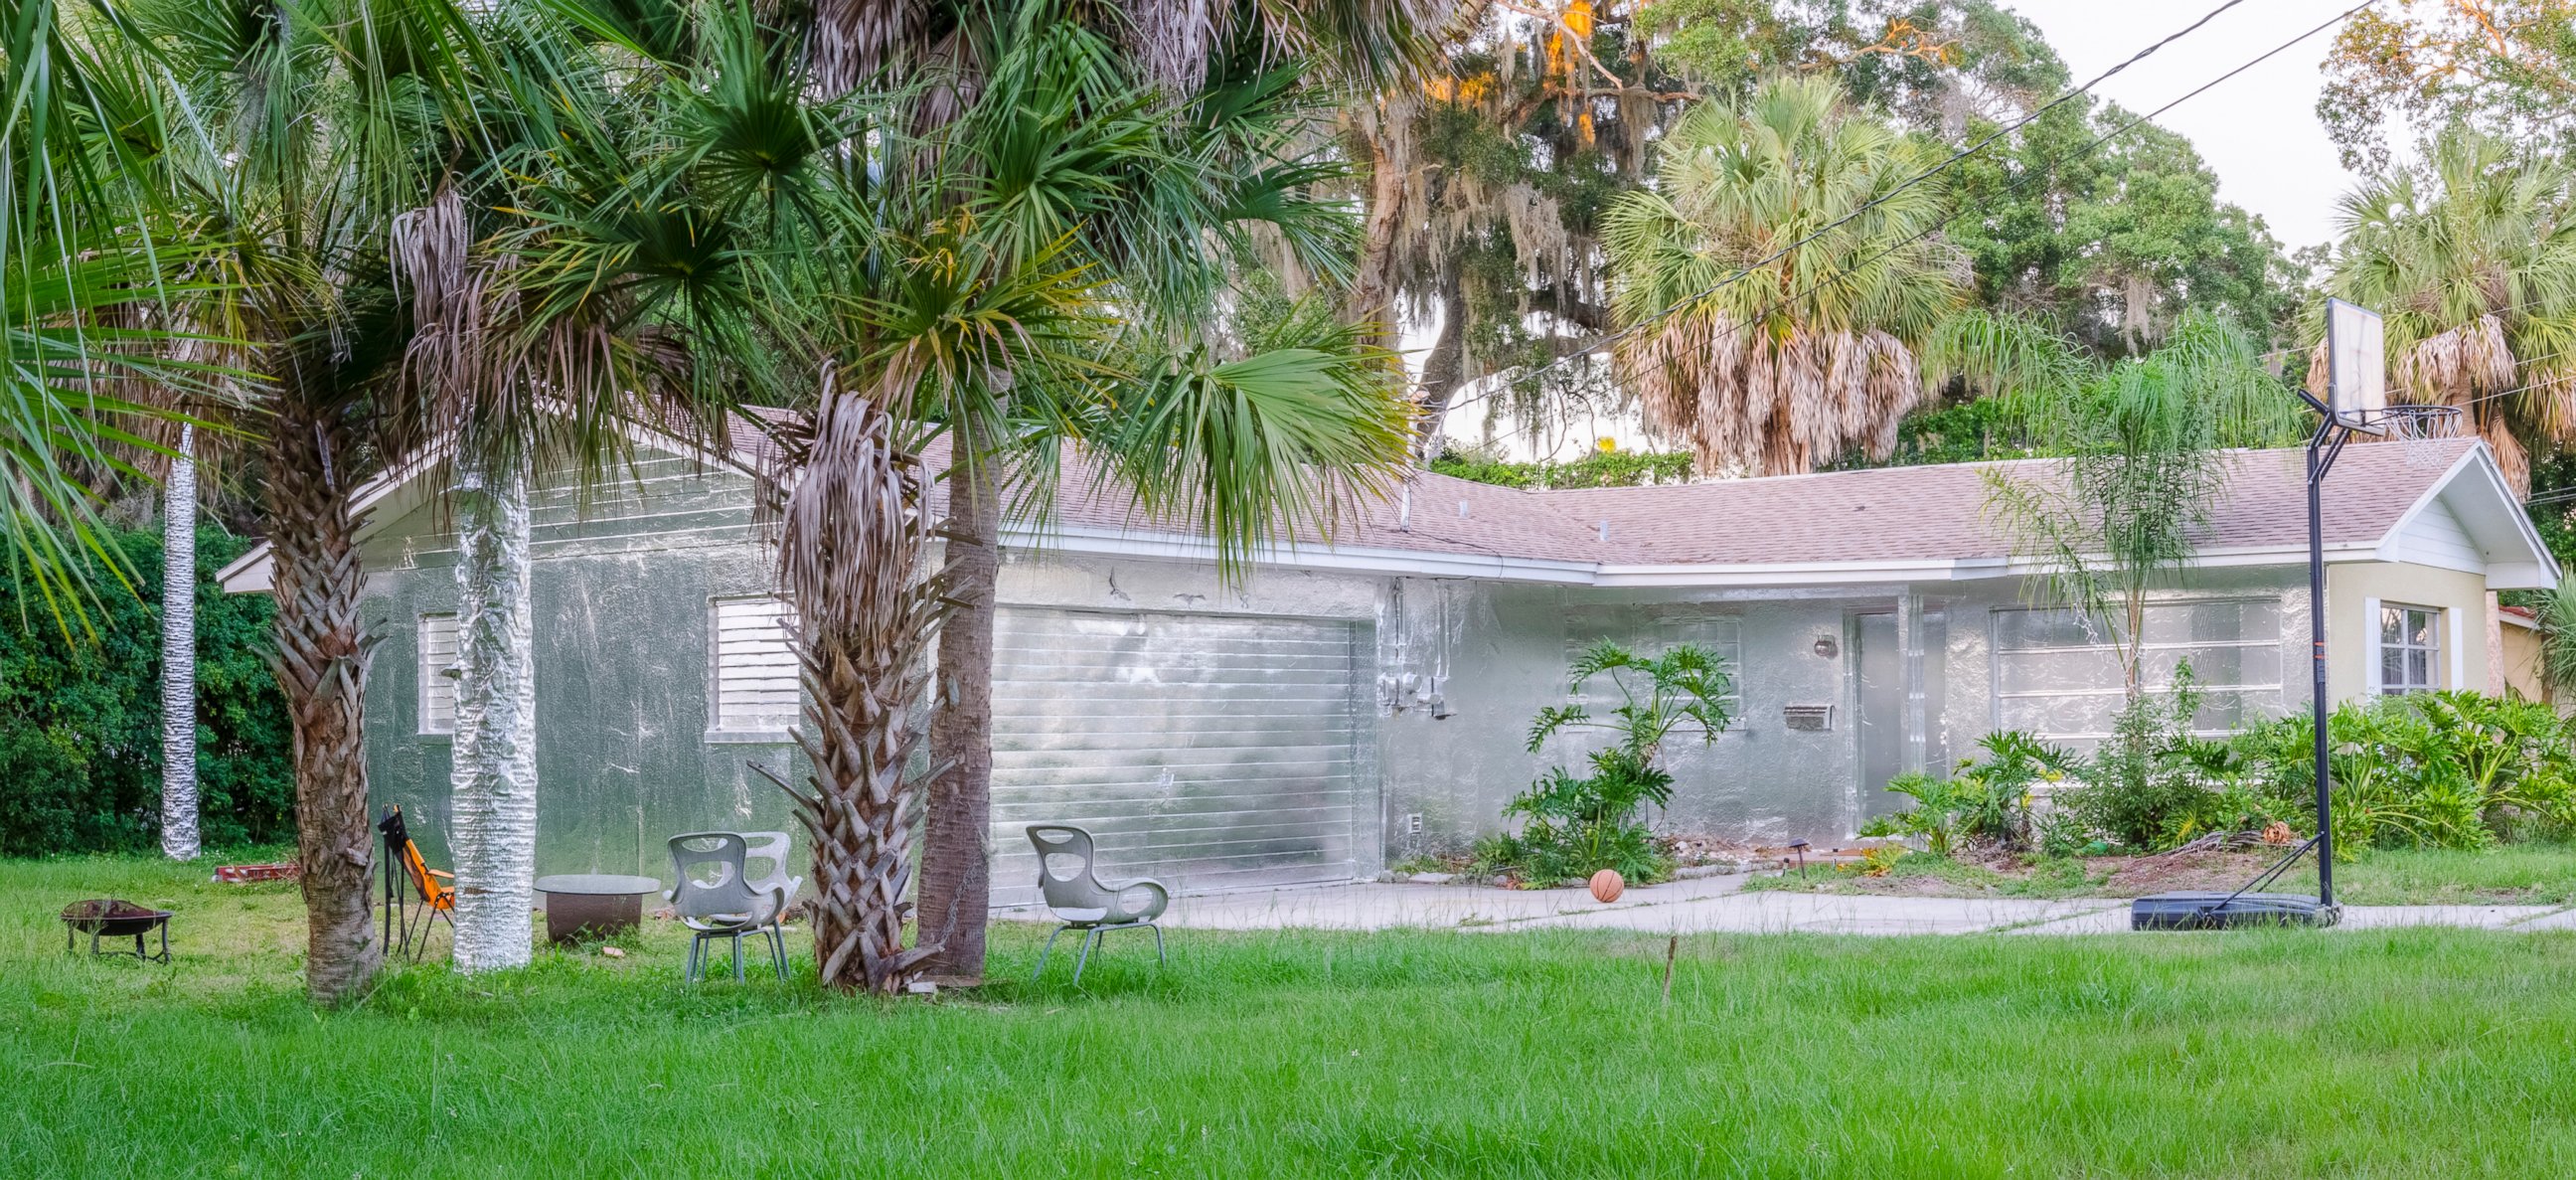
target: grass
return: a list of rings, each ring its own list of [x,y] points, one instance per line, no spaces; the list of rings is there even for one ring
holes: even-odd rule
[[[91,1176],[1228,1176],[2540,1176],[2576,1172],[2576,934],[2446,930],[2058,938],[1699,937],[1682,941],[1668,1007],[1661,1000],[1662,938],[1585,932],[1332,934],[1177,932],[1166,969],[1132,935],[1072,988],[1061,965],[1031,985],[1036,930],[997,931],[993,983],[972,996],[892,1003],[823,996],[800,945],[798,983],[680,985],[681,938],[659,923],[622,958],[546,951],[526,970],[462,980],[436,964],[399,970],[354,1010],[317,1013],[296,992],[297,902],[291,886],[212,886],[202,871],[129,858],[0,864],[0,1175]],[[101,893],[178,909],[171,967],[64,956],[54,910]]]
[[[2335,872],[2337,900],[2354,905],[2442,905],[2457,904],[2576,905],[2576,845],[2543,842],[2510,844],[2479,851],[2432,849],[2373,849],[2337,863]],[[2032,861],[2026,874],[2003,873],[1984,866],[1916,853],[1899,860],[1884,877],[1872,881],[1828,868],[1811,868],[1806,875],[1760,876],[1747,882],[1747,889],[1853,894],[1894,892],[1920,895],[2058,898],[2105,895],[2108,862],[2061,858]],[[2177,887],[2233,887],[2271,854],[2233,857],[2207,881]],[[2290,892],[2315,891],[2317,878],[2312,862],[2302,860],[2271,888]]]

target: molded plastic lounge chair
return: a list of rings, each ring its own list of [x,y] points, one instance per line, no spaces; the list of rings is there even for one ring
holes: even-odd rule
[[[737,983],[744,978],[741,942],[744,935],[766,935],[779,980],[787,979],[784,943],[777,924],[786,904],[786,889],[776,885],[761,886],[746,879],[744,867],[749,848],[743,835],[729,832],[703,832],[673,836],[668,843],[674,862],[676,884],[668,894],[681,920],[693,933],[686,975],[690,983],[702,979],[707,941],[729,938]]]
[[[1085,829],[1066,825],[1032,825],[1025,829],[1038,854],[1041,892],[1048,907],[1061,922],[1042,951],[1033,980],[1041,975],[1057,938],[1067,930],[1080,930],[1084,936],[1073,979],[1077,983],[1093,947],[1103,942],[1107,931],[1142,928],[1154,930],[1159,962],[1167,962],[1163,935],[1156,921],[1169,905],[1170,891],[1158,881],[1143,879],[1113,885],[1100,880],[1096,874],[1097,851],[1093,837]]]
[[[775,888],[783,891],[782,913],[796,903],[804,878],[789,875],[792,852],[792,840],[787,832],[748,832],[741,834],[746,842],[748,860],[752,862],[769,861],[768,872],[757,875],[750,874],[748,864],[745,872],[755,893]]]
[[[453,940],[453,874],[430,868],[410,835],[400,806],[390,807],[377,826],[382,836],[385,855],[383,889],[383,941],[397,954],[407,954],[416,961],[427,944],[434,924],[442,918],[449,923]],[[417,924],[410,907],[415,897],[419,908]],[[397,874],[408,880],[408,892],[397,883]]]

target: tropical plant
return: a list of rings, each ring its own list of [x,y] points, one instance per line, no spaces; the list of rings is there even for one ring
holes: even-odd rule
[[[1606,715],[1595,715],[1585,702],[1543,707],[1533,721],[1527,746],[1535,754],[1554,736],[1572,729],[1609,733],[1611,744],[1588,755],[1593,773],[1582,777],[1555,767],[1507,805],[1505,815],[1525,818],[1523,831],[1486,841],[1479,860],[1527,879],[1548,883],[1613,867],[1632,880],[1653,881],[1670,872],[1670,863],[1636,815],[1640,806],[1669,804],[1674,779],[1658,763],[1664,743],[1676,732],[1696,732],[1709,743],[1729,725],[1729,678],[1713,651],[1682,643],[1649,658],[1605,640],[1586,651],[1570,667],[1570,691],[1578,693],[1597,676],[1608,680],[1621,699]]]
[[[2562,586],[2539,593],[2532,611],[2534,624],[2539,636],[2538,678],[2552,699],[2576,699],[2576,589]]]
[[[2484,847],[2505,839],[2564,834],[2576,826],[2576,762],[2566,721],[2543,703],[2448,691],[2345,703],[2328,718],[2335,833],[2338,852],[2390,846]],[[2245,730],[2231,742],[2266,796],[2278,802],[2284,820],[2313,829],[2312,723],[2303,714]]]
[[[1925,382],[1916,349],[1965,302],[1966,258],[1934,233],[1948,212],[1938,183],[1909,183],[1933,163],[1923,145],[1848,107],[1833,78],[1773,78],[1739,106],[1702,106],[1684,117],[1665,140],[1656,189],[1623,195],[1607,217],[1616,320],[1625,333],[1615,355],[1622,378],[1635,388],[1649,424],[1689,441],[1703,473],[1799,474],[1855,445],[1882,456],[1895,445],[1897,422],[1924,397]]]
[[[796,740],[815,769],[807,790],[785,783],[814,846],[818,901],[814,920],[819,976],[829,986],[897,995],[955,933],[954,914],[906,947],[905,925],[915,912],[908,899],[923,786],[910,764],[930,702],[928,646],[953,604],[946,575],[929,569],[934,520],[928,498],[930,474],[897,435],[901,424],[880,406],[902,403],[900,389],[882,391],[878,398],[840,396],[827,382],[813,433],[789,444],[808,475],[789,494],[785,510],[790,531],[849,563],[846,571],[825,560],[782,559],[782,570],[795,611],[795,637],[806,704]],[[913,343],[915,351],[947,342],[934,335]],[[886,367],[899,381],[910,363]]]
[[[2193,559],[2197,538],[2226,483],[2223,447],[2270,444],[2295,436],[2297,402],[2265,371],[2253,339],[2222,321],[2197,314],[2181,323],[2164,346],[2143,357],[2100,365],[2027,319],[1965,316],[1947,328],[1930,352],[1943,366],[1999,385],[2015,427],[2043,453],[2063,456],[2037,472],[2005,466],[1987,469],[1988,514],[2042,573],[2028,584],[2033,596],[2077,610],[2115,646],[2129,703],[2141,695],[2145,610],[2155,591],[2176,581]]]
[[[1351,223],[1318,186],[1334,175],[1318,152],[1319,88],[1395,60],[1409,24],[1401,6],[1362,2],[1279,7],[1240,0],[1181,13],[1144,12],[1132,26],[1115,6],[935,4],[897,21],[873,4],[826,5],[814,14],[814,76],[825,92],[884,107],[872,126],[862,222],[887,232],[858,236],[829,273],[839,287],[836,344],[850,361],[837,397],[908,397],[904,416],[944,431],[950,454],[945,540],[955,604],[936,647],[942,702],[930,725],[934,776],[922,843],[918,929],[946,943],[924,966],[950,976],[980,977],[989,891],[992,635],[1001,520],[1008,514],[1043,516],[1068,442],[1127,485],[1137,510],[1210,534],[1229,579],[1279,531],[1328,532],[1348,493],[1370,494],[1402,467],[1408,430],[1392,356],[1314,303],[1262,320],[1243,315],[1241,272],[1281,242],[1313,273],[1334,275]],[[861,577],[846,552],[808,545],[790,509],[784,547],[814,569],[790,572],[789,583]]]
[[[2040,784],[2064,782],[2080,763],[2074,754],[2020,731],[1997,731],[1980,740],[1986,759],[1963,759],[1946,779],[1919,772],[1908,772],[1891,780],[1886,790],[1915,799],[1912,809],[1876,818],[1863,835],[1913,835],[1925,837],[1927,852],[1946,857],[1964,841],[1979,841],[2009,849],[2026,849],[2033,843],[2032,806]]]
[[[140,0],[89,26],[88,55],[117,63],[133,116],[110,124],[130,131],[134,182],[174,208],[211,243],[198,265],[206,287],[175,307],[174,318],[215,341],[226,369],[247,374],[260,407],[261,517],[271,543],[280,680],[293,726],[301,887],[308,911],[305,980],[313,998],[332,1003],[360,993],[382,960],[369,903],[373,858],[362,728],[370,643],[358,608],[362,582],[352,498],[375,455],[413,451],[386,377],[402,350],[401,303],[387,251],[395,215],[425,203],[451,153],[474,139],[480,121],[466,76],[481,63],[466,15],[444,0],[321,0],[280,10],[249,0]]]
[[[0,165],[13,180],[0,197],[0,254],[9,258],[7,283],[0,286],[0,559],[8,579],[35,592],[18,600],[17,627],[49,623],[65,643],[96,638],[89,617],[105,595],[130,595],[138,572],[121,564],[122,548],[105,541],[99,509],[119,492],[150,481],[151,470],[170,457],[177,409],[207,412],[212,389],[203,367],[186,359],[190,334],[174,330],[170,309],[206,285],[192,270],[208,243],[142,176],[155,138],[166,129],[134,62],[101,52],[90,36],[99,22],[53,3],[11,4],[0,39]]]
[[[1712,742],[1729,725],[1731,680],[1715,652],[1694,644],[1676,644],[1650,658],[1605,640],[1584,651],[1570,666],[1570,692],[1578,693],[1596,677],[1606,678],[1621,698],[1606,716],[1596,715],[1585,702],[1543,707],[1533,720],[1527,744],[1531,753],[1540,751],[1547,740],[1569,729],[1611,733],[1615,744],[1649,765],[1659,757],[1663,742],[1676,731],[1699,733],[1705,742]]]
[[[2390,400],[2461,408],[2466,430],[2487,441],[2513,487],[2527,489],[2532,458],[2576,437],[2576,172],[2560,154],[2518,149],[2508,141],[2456,127],[2441,133],[2423,166],[2378,172],[2341,201],[2341,232],[2325,291],[2384,315]],[[2305,331],[2317,342],[2309,364],[2311,393],[2324,393],[2323,309],[2311,308]]]
[[[1525,820],[1522,830],[1493,837],[1479,844],[1478,859],[1481,869],[1506,873],[1545,886],[1611,869],[1630,882],[1649,883],[1669,877],[1673,860],[1658,847],[1650,831],[1635,819],[1639,807],[1668,805],[1674,780],[1668,772],[1640,760],[1628,749],[1612,747],[1591,754],[1591,774],[1578,776],[1561,767],[1554,768],[1506,805],[1503,815]]]
[[[799,304],[757,253],[726,250],[692,256],[688,283],[671,282],[671,259],[648,233],[699,224],[769,248],[808,246],[821,228],[776,211],[769,186],[742,181],[730,156],[674,150],[675,126],[760,146],[775,169],[822,150],[848,127],[825,106],[756,142],[741,105],[793,47],[768,46],[741,11],[713,9],[694,38],[706,56],[742,67],[672,114],[654,73],[627,69],[621,47],[559,8],[478,10],[472,24],[489,67],[469,75],[486,118],[481,136],[453,155],[427,203],[396,216],[394,261],[406,285],[411,332],[399,372],[404,404],[451,457],[449,499],[458,539],[458,672],[451,780],[451,848],[460,880],[454,962],[466,972],[524,965],[530,957],[537,804],[530,489],[539,476],[583,486],[599,483],[638,429],[697,441],[723,438],[723,408],[744,394],[771,395],[766,365],[741,359],[774,352],[782,319],[765,309]],[[810,205],[832,190],[808,183],[796,195]]]

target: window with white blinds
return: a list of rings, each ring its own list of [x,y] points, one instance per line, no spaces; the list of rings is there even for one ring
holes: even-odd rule
[[[785,604],[774,597],[716,599],[712,608],[713,703],[710,729],[719,732],[771,732],[789,729],[797,720],[800,704],[798,668],[784,625]]]
[[[455,614],[423,614],[418,621],[420,733],[453,733],[457,698],[458,618]]]

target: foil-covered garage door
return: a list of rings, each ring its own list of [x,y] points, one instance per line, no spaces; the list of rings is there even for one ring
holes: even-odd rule
[[[1355,875],[1355,827],[1362,812],[1353,626],[1331,621],[1150,612],[1118,613],[1004,608],[997,622],[993,788],[994,902],[1000,905],[1035,903],[1037,864],[1024,830],[1031,823],[1058,822],[1083,826],[1097,837],[1106,878],[1155,877],[1178,891],[1199,892],[1347,879]]]

